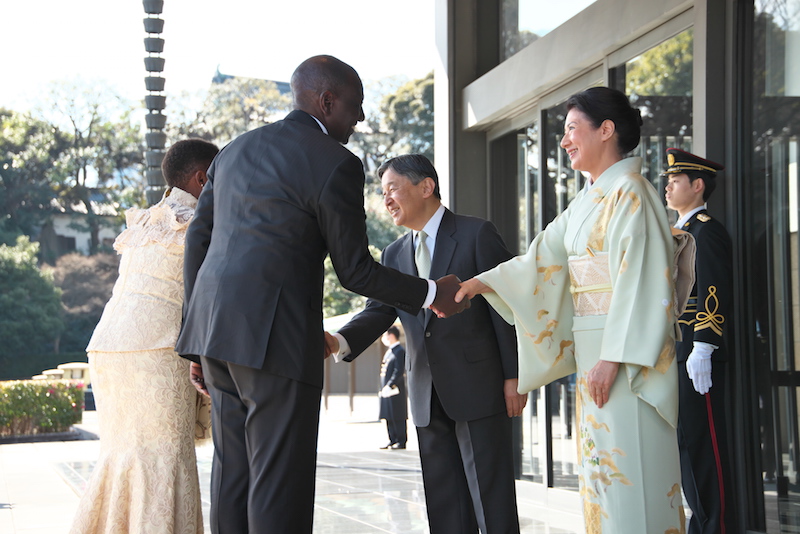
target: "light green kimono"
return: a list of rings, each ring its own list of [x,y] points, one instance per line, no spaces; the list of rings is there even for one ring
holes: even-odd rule
[[[565,211],[537,236],[526,253],[477,276],[495,292],[483,295],[506,320],[516,326],[519,351],[519,392],[527,392],[576,371],[579,477],[587,533],[628,534],[684,532],[676,429],[678,406],[675,353],[672,269],[674,250],[666,212],[655,189],[640,175],[641,158],[629,158],[612,165],[591,185],[581,191]],[[575,316],[571,286],[581,285],[570,279],[568,259],[606,258],[610,280],[605,307],[607,314]],[[621,364],[607,404],[599,410],[589,395],[586,376],[600,359]]]

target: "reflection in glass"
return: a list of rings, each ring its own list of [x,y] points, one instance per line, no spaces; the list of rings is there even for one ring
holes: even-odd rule
[[[518,199],[518,236],[517,253],[524,253],[529,237],[530,208],[531,184],[528,175],[528,161],[527,138],[523,133],[517,133],[517,152],[518,156],[517,169]]]
[[[642,54],[616,69],[616,77],[624,85],[617,88],[626,92],[633,106],[638,107],[643,115],[642,141],[634,154],[643,158],[643,174],[659,192],[665,188],[665,178],[660,176],[665,164],[665,149],[672,147],[692,151],[692,139],[693,29],[688,29]]]
[[[798,418],[799,412],[796,382],[791,382],[792,373],[799,368],[800,343],[800,289],[798,285],[798,180],[798,140],[800,136],[800,0],[755,0],[752,44],[753,86],[751,168],[744,171],[745,196],[749,204],[745,210],[748,246],[751,250],[748,279],[749,292],[754,296],[754,308],[746,315],[756,338],[755,377],[757,386],[761,455],[767,532],[784,532],[800,523],[800,500]]]
[[[533,238],[541,231],[539,198],[540,162],[540,151],[538,123],[534,123],[525,130],[524,134],[520,134],[521,150],[523,157],[520,176],[520,196],[524,190],[527,216],[524,220],[520,218],[520,253],[525,252]]]
[[[562,0],[555,2],[548,0],[502,0],[501,9],[500,37],[501,61],[509,58],[534,41],[553,30],[597,0]]]
[[[529,392],[527,405],[523,411],[522,420],[523,441],[522,452],[522,479],[540,483],[544,483],[543,470],[545,450],[542,438],[545,434],[543,425],[544,421],[541,415],[545,413],[544,399],[541,393],[544,388]]]
[[[546,174],[542,184],[543,209],[545,214],[545,219],[547,223],[564,210],[577,194],[586,181],[580,172],[571,169],[567,155],[560,145],[564,130],[564,124],[567,112],[566,104],[562,104],[549,108],[546,112],[546,135],[544,140],[544,147],[547,159],[547,165]]]

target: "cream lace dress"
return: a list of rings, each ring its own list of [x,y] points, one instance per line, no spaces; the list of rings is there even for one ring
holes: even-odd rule
[[[180,189],[173,189],[158,204],[146,210],[130,209],[126,214],[128,228],[118,236],[113,247],[122,255],[117,283],[87,349],[100,427],[101,453],[81,501],[70,533],[196,534],[204,532],[194,442],[195,405],[196,393],[188,378],[189,363],[173,351],[180,325],[183,294],[183,256],[185,232],[194,211],[197,199]]]

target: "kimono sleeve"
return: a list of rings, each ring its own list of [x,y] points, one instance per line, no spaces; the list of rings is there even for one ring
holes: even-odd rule
[[[513,258],[477,276],[480,281],[492,288],[494,292],[482,294],[486,299],[506,321],[516,326],[519,372],[518,392],[524,393],[575,372],[574,343],[572,336],[572,323],[573,311],[566,251],[563,243],[566,226],[571,211],[567,209],[534,239],[525,255]]]
[[[674,345],[671,335],[674,323],[672,269],[674,247],[664,208],[656,198],[651,186],[642,178],[637,176],[612,193],[614,205],[606,233],[613,293],[602,342],[600,359],[655,368],[661,363],[664,347]]]

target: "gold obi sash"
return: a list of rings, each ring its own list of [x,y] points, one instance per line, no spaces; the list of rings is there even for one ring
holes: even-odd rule
[[[572,293],[575,316],[607,315],[611,304],[612,290],[608,253],[604,252],[579,256],[571,256],[568,261],[571,284],[570,291]]]

